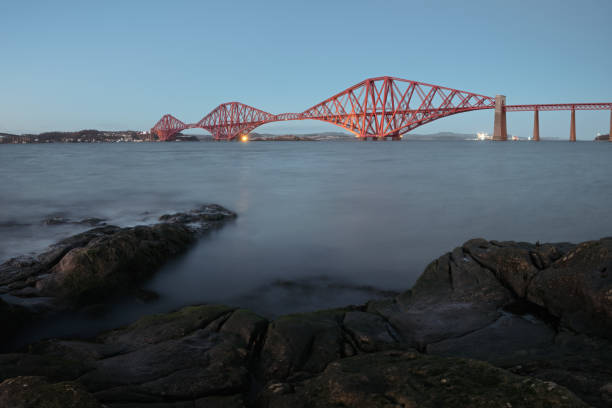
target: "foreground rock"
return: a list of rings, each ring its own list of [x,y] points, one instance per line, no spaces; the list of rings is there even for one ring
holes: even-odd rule
[[[424,408],[447,407],[589,407],[566,389],[555,384],[518,376],[479,361],[427,356],[414,351],[410,352],[389,351],[348,358],[330,364],[320,376],[291,384],[271,384],[261,397],[266,407],[275,408],[327,407],[334,406],[362,408],[381,407],[415,407]]]
[[[35,258],[14,258],[0,265],[0,292],[8,302],[24,307],[35,313],[98,302],[106,297],[132,289],[152,274],[163,264],[189,247],[201,233],[235,217],[234,213],[217,205],[206,205],[189,212],[162,216],[159,224],[126,228],[107,226],[93,229],[62,240]],[[7,307],[0,306],[0,319]]]
[[[222,306],[187,307],[176,312],[144,318],[127,327],[104,333],[91,340],[49,340],[31,345],[26,353],[0,354],[0,381],[27,376],[43,377],[49,385],[73,381],[102,404],[112,407],[248,407],[313,407],[336,406],[359,407],[436,407],[440,406],[501,407],[607,407],[612,405],[612,332],[610,295],[612,291],[612,238],[578,244],[534,244],[477,240],[469,241],[430,264],[412,289],[394,297],[345,308],[284,316],[271,321],[241,309]]]
[[[71,341],[51,340],[32,345],[28,354],[10,354],[0,355],[0,380],[29,374],[43,376],[52,382],[75,380],[99,400],[109,404],[155,404],[170,401],[198,401],[199,406],[206,406],[206,399],[214,397],[221,401],[234,401],[240,407],[252,384],[249,369],[254,357],[253,353],[258,340],[267,326],[266,320],[248,311],[221,306],[200,306],[185,308],[173,313],[146,317],[127,327],[106,333],[91,341]]]
[[[36,376],[36,384],[58,392],[56,399],[64,398],[64,389],[69,385],[78,389],[78,398],[92,398],[111,407],[324,407],[328,406],[367,407],[411,406],[427,407],[448,406],[479,406],[525,407],[540,406],[587,407],[566,388],[554,384],[519,376],[482,362],[424,355],[414,350],[392,350],[368,353],[380,348],[403,347],[388,334],[386,323],[375,315],[348,309],[288,316],[271,323],[249,311],[221,306],[186,307],[174,313],[146,317],[127,327],[105,333],[90,341],[51,340],[31,345],[28,354],[0,355],[0,379],[7,384],[23,381],[24,375]],[[27,398],[20,393],[11,395],[13,399]]]
[[[612,281],[612,237],[578,244],[536,244],[472,240],[431,263],[412,289],[393,299],[369,303],[368,311],[380,314],[396,329],[403,342],[427,353],[481,359],[518,373],[556,382],[569,388],[591,405],[603,407],[611,401],[612,367]]]

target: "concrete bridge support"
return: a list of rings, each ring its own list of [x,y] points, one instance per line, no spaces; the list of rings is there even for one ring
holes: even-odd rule
[[[539,112],[536,108],[536,110],[534,110],[534,121],[533,136],[532,140],[535,141],[540,141],[539,128]]]
[[[575,115],[575,109],[572,109],[571,114],[570,132],[570,136],[569,141],[572,142],[576,142],[576,134]]]
[[[495,102],[495,113],[494,124],[493,141],[507,141],[506,115],[505,106],[506,98],[504,95],[496,95]]]

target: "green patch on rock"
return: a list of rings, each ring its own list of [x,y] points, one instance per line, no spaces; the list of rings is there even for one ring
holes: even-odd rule
[[[150,315],[142,318],[127,327],[109,332],[100,336],[99,340],[105,343],[120,343],[135,346],[140,346],[148,344],[153,344],[172,339],[183,337],[194,331],[205,327],[217,319],[225,315],[229,315],[235,309],[233,308],[221,305],[203,305],[201,306],[189,306],[170,313]]]

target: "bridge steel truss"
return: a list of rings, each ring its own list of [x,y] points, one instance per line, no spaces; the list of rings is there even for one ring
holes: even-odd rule
[[[530,105],[499,105],[505,101],[505,97],[494,98],[465,91],[398,78],[385,76],[367,79],[299,113],[272,114],[239,102],[230,102],[219,105],[197,123],[187,124],[168,114],[163,116],[150,131],[158,135],[159,140],[173,140],[178,132],[191,128],[201,128],[210,132],[216,140],[233,140],[264,124],[279,121],[314,119],[331,123],[351,132],[363,140],[400,139],[401,135],[429,122],[458,113],[486,109],[496,109],[502,121],[502,132],[496,140],[506,140],[505,121],[505,113],[509,111],[534,111],[534,140],[539,140],[538,111],[557,110],[572,110],[572,120],[570,140],[575,139],[575,110],[611,110],[611,128],[612,126],[612,103],[552,104]]]
[[[302,112],[302,119],[315,119],[331,123],[350,131],[361,138],[381,139],[386,137],[397,138],[415,128],[439,118],[467,111],[494,108],[495,104],[494,98],[454,89],[391,77],[381,77],[367,79]]]

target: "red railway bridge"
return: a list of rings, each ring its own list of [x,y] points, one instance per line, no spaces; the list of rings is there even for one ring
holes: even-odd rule
[[[187,124],[169,114],[164,115],[151,130],[162,141],[174,140],[177,133],[190,128],[200,128],[209,131],[216,140],[234,140],[250,132],[257,127],[267,123],[279,121],[312,119],[331,123],[351,132],[362,140],[400,140],[402,135],[422,125],[444,117],[464,112],[487,109],[495,109],[493,140],[507,141],[506,112],[521,111],[534,111],[534,128],[532,140],[539,141],[539,111],[564,110],[571,110],[570,133],[569,141],[576,141],[575,118],[575,110],[610,110],[610,141],[612,141],[612,103],[584,103],[529,105],[505,105],[505,96],[490,97],[460,90],[403,79],[386,76],[367,79],[299,113],[272,114],[239,102],[222,103],[198,122]]]

